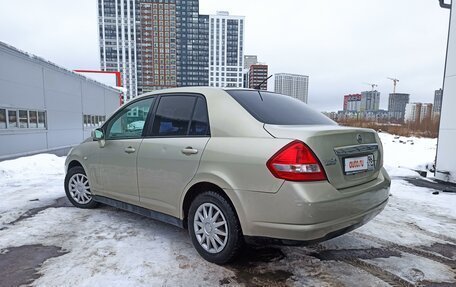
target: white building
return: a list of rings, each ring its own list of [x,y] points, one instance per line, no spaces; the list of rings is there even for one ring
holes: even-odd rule
[[[454,147],[456,139],[456,115],[455,111],[456,105],[456,97],[454,96],[456,93],[456,4],[454,0],[451,4],[445,4],[443,1],[439,4],[444,8],[451,8],[451,12],[448,42],[446,58],[446,66],[444,74],[444,81],[441,113],[437,152],[435,178],[439,180],[454,183],[456,183],[456,155]]]
[[[21,51],[0,41],[0,160],[45,152],[65,155],[71,147],[78,144],[91,135],[92,130],[97,127],[120,106],[120,94],[118,90],[65,69],[39,57]]]
[[[244,50],[244,16],[233,16],[228,13],[223,11],[209,17],[209,86],[220,87],[243,87]]]
[[[291,74],[285,73],[279,73],[275,75],[275,87],[274,92],[290,96],[298,99],[306,103],[307,103],[308,99],[308,95],[309,77],[304,75]]]
[[[421,105],[420,116],[420,122],[421,122],[427,119],[431,119],[433,107],[433,104],[431,103],[424,103]]]
[[[407,103],[405,109],[404,121],[412,123],[413,122],[417,122],[420,120],[420,116],[422,104],[420,103]]]
[[[139,24],[137,17],[139,12],[138,1],[132,0],[98,0],[99,7],[98,12],[100,55],[100,62],[102,71],[120,71],[122,76],[122,86],[126,88],[127,92],[124,96],[124,101],[131,99],[137,95],[138,85],[137,81],[138,77],[137,56],[138,58],[136,32]]]

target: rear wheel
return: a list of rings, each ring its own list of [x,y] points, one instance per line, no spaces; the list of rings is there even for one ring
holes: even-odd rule
[[[188,222],[189,233],[194,247],[203,258],[210,262],[218,264],[224,264],[234,260],[239,253],[244,243],[241,227],[235,211],[225,198],[216,192],[209,191],[201,194],[196,197],[191,204],[189,211]]]
[[[90,185],[89,180],[83,168],[79,166],[77,166],[69,169],[66,175],[65,180],[65,187],[66,195],[70,202],[75,206],[81,208],[94,208],[99,204],[93,200],[92,194],[90,190]]]

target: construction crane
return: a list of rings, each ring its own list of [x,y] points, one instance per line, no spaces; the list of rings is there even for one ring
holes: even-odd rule
[[[372,91],[374,91],[376,86],[377,87],[379,86],[377,84],[369,83],[365,82],[367,83],[363,83],[372,87]]]
[[[398,81],[399,83],[399,79],[387,77],[389,78],[386,78],[393,81],[393,94],[397,93],[396,92],[396,86]]]

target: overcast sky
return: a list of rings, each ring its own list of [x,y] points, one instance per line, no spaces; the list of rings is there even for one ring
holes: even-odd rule
[[[310,75],[309,104],[323,112],[342,109],[343,95],[371,89],[366,83],[376,83],[381,94],[381,108],[387,108],[388,93],[392,92],[392,84],[386,77],[396,77],[400,80],[397,91],[411,93],[411,101],[432,102],[434,90],[442,86],[449,16],[449,11],[439,7],[438,0],[286,0],[276,1],[254,0],[200,0],[200,14],[213,14],[217,11],[228,11],[234,15],[246,16],[245,54],[257,54],[260,61],[269,64],[269,73],[285,72]],[[97,25],[97,0],[26,0],[18,1],[0,0],[0,41],[45,58],[69,69],[99,69]],[[268,88],[273,91],[273,79],[268,82]]]

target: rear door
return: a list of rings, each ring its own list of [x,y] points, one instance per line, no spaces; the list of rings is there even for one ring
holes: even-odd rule
[[[141,206],[174,216],[179,216],[178,209],[180,196],[186,186],[194,176],[197,170],[201,156],[210,137],[209,124],[206,101],[203,96],[193,95],[172,94],[160,96],[154,115],[146,136],[143,141],[138,156],[138,181]]]

